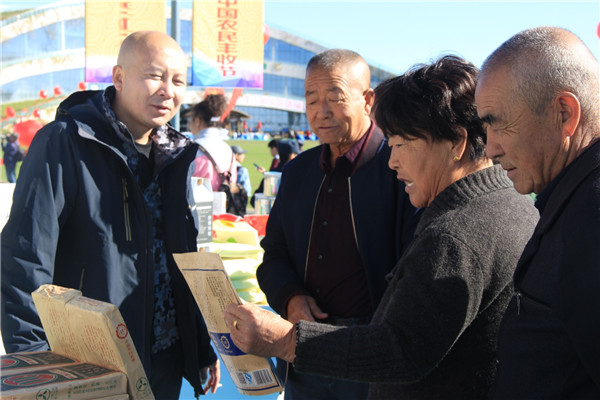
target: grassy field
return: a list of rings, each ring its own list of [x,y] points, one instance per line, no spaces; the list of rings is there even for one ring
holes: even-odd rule
[[[272,160],[268,146],[268,141],[252,140],[231,140],[226,142],[232,146],[237,145],[248,151],[245,158],[243,165],[245,167],[249,170],[250,179],[253,191],[258,187],[262,179],[263,175],[257,171],[253,164],[256,163],[268,170]],[[305,141],[304,144],[303,151],[318,145],[319,141]]]

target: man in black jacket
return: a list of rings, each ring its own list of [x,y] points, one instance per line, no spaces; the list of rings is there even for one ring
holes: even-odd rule
[[[524,250],[514,275],[515,292],[500,327],[498,345],[498,371],[492,399],[583,399],[600,398],[600,321],[598,309],[600,297],[600,90],[598,62],[580,39],[570,32],[560,28],[540,27],[521,32],[502,44],[484,63],[477,86],[476,99],[479,115],[487,125],[488,139],[487,154],[501,163],[519,193],[536,193],[540,219],[531,239]]]
[[[43,350],[48,346],[30,294],[42,284],[50,283],[81,290],[84,296],[116,304],[124,318],[157,399],[178,399],[183,375],[194,387],[196,394],[203,393],[202,380],[210,369],[209,387],[214,391],[218,383],[220,371],[217,357],[212,349],[206,328],[191,294],[172,257],[173,253],[196,251],[197,216],[192,213],[193,197],[189,185],[197,146],[167,124],[181,106],[186,86],[187,60],[179,45],[164,33],[146,31],[133,33],[124,40],[113,73],[113,85],[102,91],[75,92],[59,106],[56,119],[38,132],[33,140],[16,186],[10,217],[2,233],[1,296],[2,335],[7,352]]]
[[[284,166],[279,190],[267,224],[266,235],[261,244],[265,251],[264,260],[257,270],[258,281],[272,308],[291,322],[321,320],[334,325],[366,324],[379,303],[387,285],[385,277],[393,267],[412,237],[418,218],[404,190],[404,185],[388,167],[390,150],[384,136],[369,116],[374,97],[370,84],[369,66],[359,54],[348,50],[331,49],[314,56],[308,63],[305,82],[306,112],[311,128],[323,144],[300,154]],[[284,393],[286,399],[362,399],[366,397],[368,384],[297,373],[290,365]]]

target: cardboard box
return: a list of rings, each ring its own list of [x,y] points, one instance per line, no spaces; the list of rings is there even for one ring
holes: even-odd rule
[[[248,395],[264,395],[272,393],[281,392],[283,388],[281,381],[276,372],[275,367],[271,359],[252,355],[245,353],[235,346],[231,338],[230,332],[224,320],[223,313],[224,308],[231,303],[242,304],[218,254],[207,252],[193,252],[195,253],[174,254],[175,260],[185,279],[200,309],[206,323],[212,341],[220,355],[223,362],[239,392]]]
[[[65,366],[35,371],[2,376],[1,380],[0,399],[5,400],[34,400],[67,399],[80,400],[121,395],[127,392],[127,378],[125,374],[96,365],[88,363],[77,363]]]
[[[41,351],[39,352],[28,352],[14,353],[0,356],[0,375],[4,376],[5,375],[19,373],[24,373],[43,369],[59,367],[75,363],[77,362],[77,360],[49,351]]]
[[[31,295],[35,304],[52,351],[63,355],[125,373],[128,379],[128,394],[132,400],[145,400],[154,399],[149,383],[131,337],[119,311],[115,305],[85,297],[77,290],[65,288],[54,285],[43,285]]]

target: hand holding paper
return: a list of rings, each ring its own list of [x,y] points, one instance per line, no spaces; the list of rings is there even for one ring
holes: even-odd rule
[[[241,393],[247,395],[263,395],[282,391],[283,387],[281,381],[276,372],[274,364],[271,359],[248,354],[235,345],[229,331],[232,327],[233,319],[227,323],[223,317],[225,308],[229,305],[242,303],[224,267],[220,255],[209,252],[192,252],[181,254],[174,254],[173,256],[191,291],[204,319],[211,339],[234,383]],[[218,383],[213,379],[205,389],[210,388],[211,382],[215,388]]]
[[[290,362],[294,361],[296,343],[296,334],[294,325],[290,322],[267,310],[261,308],[252,304],[245,304],[241,305],[231,304],[225,308],[224,313],[225,322],[230,329],[232,338],[236,346],[237,346],[245,352],[265,357],[278,357],[286,361]]]

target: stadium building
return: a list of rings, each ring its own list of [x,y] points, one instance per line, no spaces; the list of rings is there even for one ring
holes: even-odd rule
[[[8,105],[30,100],[36,101],[36,114],[47,121],[52,120],[56,105],[68,94],[86,87],[90,89],[103,88],[108,84],[85,84],[85,16],[85,2],[69,0],[50,4],[46,6],[13,14],[2,20],[0,25],[1,55],[1,104]],[[264,46],[264,80],[263,89],[244,89],[234,108],[247,116],[246,125],[255,131],[258,126],[265,132],[307,131],[309,126],[305,116],[304,89],[305,66],[311,57],[326,48],[310,41],[268,26],[268,39]],[[192,9],[182,7],[179,11],[179,43],[191,59],[192,45]],[[182,110],[201,100],[206,88],[189,86]],[[392,75],[371,65],[372,87]],[[170,1],[166,1],[167,32],[171,32]],[[15,107],[18,118],[31,111],[22,111]],[[182,119],[180,128],[184,130],[187,122]],[[188,71],[188,85],[191,81],[191,67]],[[228,96],[231,89],[225,89]]]

